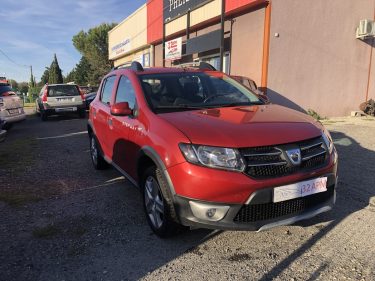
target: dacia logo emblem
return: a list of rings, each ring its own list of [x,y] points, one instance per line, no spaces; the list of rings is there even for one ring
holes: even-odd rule
[[[295,149],[286,150],[286,153],[291,163],[295,166],[297,166],[301,164],[301,152],[299,148]]]

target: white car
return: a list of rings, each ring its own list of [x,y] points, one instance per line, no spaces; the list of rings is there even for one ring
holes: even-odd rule
[[[0,120],[5,121],[4,129],[9,129],[14,123],[19,122],[25,120],[26,116],[21,98],[17,96],[10,86],[6,81],[0,81]]]

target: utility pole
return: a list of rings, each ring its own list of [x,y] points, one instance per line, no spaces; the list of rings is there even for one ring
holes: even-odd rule
[[[224,37],[225,19],[225,0],[222,0],[221,9],[221,36],[220,53],[220,69],[223,73],[224,71]]]
[[[30,87],[34,87],[36,85],[32,85],[35,83],[33,83],[34,79],[33,74],[32,65],[30,65],[30,74],[31,72],[30,81]]]

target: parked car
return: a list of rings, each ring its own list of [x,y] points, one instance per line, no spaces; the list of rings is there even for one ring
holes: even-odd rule
[[[98,87],[94,86],[79,86],[79,88],[84,95],[88,94],[89,93],[96,92],[98,89]]]
[[[89,93],[84,95],[86,107],[86,108],[88,111],[91,103],[95,98],[97,94],[97,92],[91,92]]]
[[[78,85],[72,84],[46,84],[41,90],[39,96],[35,101],[36,111],[41,117],[42,121],[46,121],[49,115],[64,114],[74,112],[78,114],[80,118],[84,118],[86,115],[86,107],[83,94],[79,89]]]
[[[9,129],[14,123],[19,122],[25,120],[26,116],[21,98],[16,95],[16,94],[6,80],[2,79],[0,82],[0,119],[5,122],[4,129]]]
[[[88,123],[88,131],[92,163],[96,169],[104,169],[109,162],[143,192],[143,206],[149,225],[157,235],[164,237],[172,234],[182,226],[220,229],[263,230],[309,218],[331,209],[334,205],[337,179],[337,153],[330,135],[323,125],[307,115],[278,105],[267,105],[248,89],[222,72],[208,70],[203,66],[197,69],[189,68],[144,68],[135,61],[130,67],[113,70],[103,78],[97,95],[91,105]]]
[[[6,122],[0,119],[0,142],[4,141],[6,136],[7,132],[6,130],[3,130],[3,127],[5,123]]]
[[[263,100],[265,103],[269,104],[270,102],[269,97],[262,92],[257,86],[257,85],[255,81],[247,77],[241,76],[237,76],[231,75],[231,77],[245,86],[256,94],[257,94],[259,98]]]

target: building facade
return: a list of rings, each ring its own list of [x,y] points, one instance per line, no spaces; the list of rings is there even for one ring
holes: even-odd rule
[[[375,0],[314,0],[224,0],[157,0],[149,1],[109,32],[109,58],[117,65],[134,60],[141,62],[144,66],[170,66],[196,61],[207,61],[219,69],[221,60],[220,54],[223,54],[223,69],[227,74],[246,76],[251,78],[266,91],[272,102],[303,111],[311,109],[323,116],[344,116],[357,109],[360,103],[371,98],[375,98],[375,78],[374,37],[362,40],[356,39],[356,29],[362,19],[375,19]],[[223,25],[221,23],[221,14],[225,14]]]

